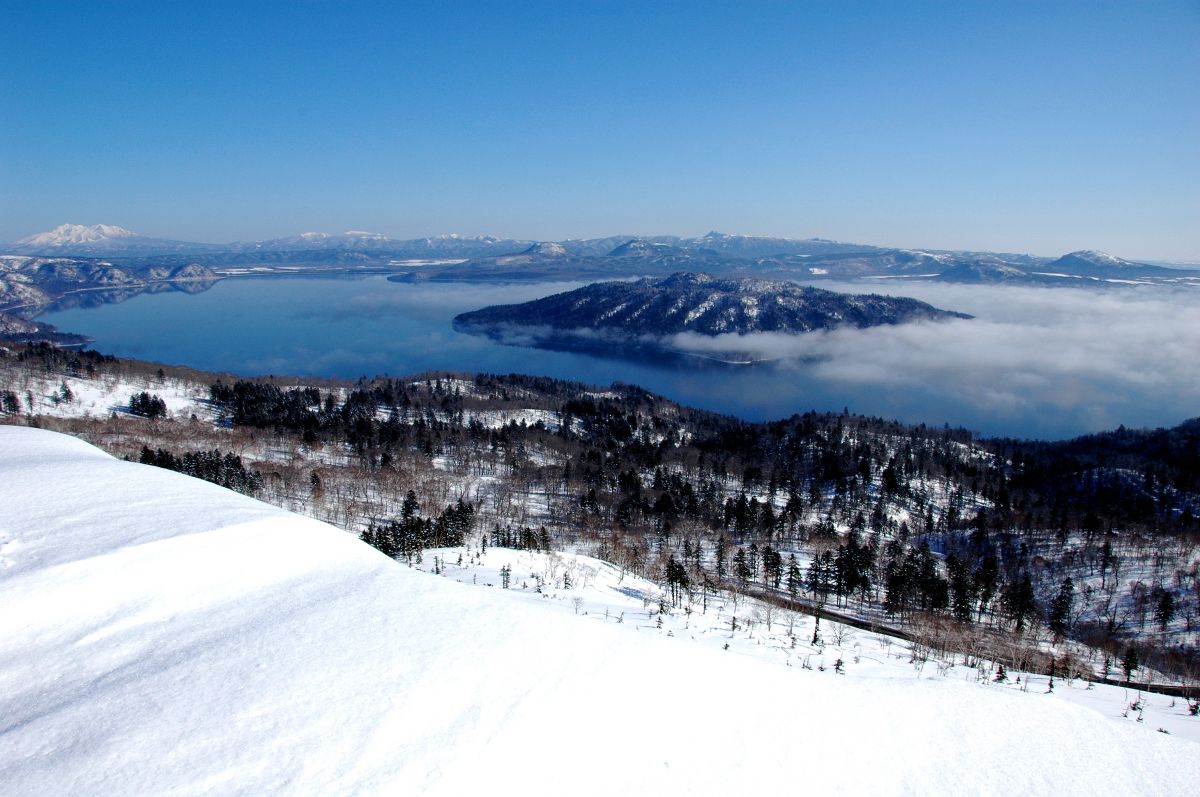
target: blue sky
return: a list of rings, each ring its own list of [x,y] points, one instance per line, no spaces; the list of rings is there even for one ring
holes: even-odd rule
[[[1200,260],[1200,4],[1193,2],[1079,3],[379,3],[8,3],[1,15],[0,240],[10,240],[66,222],[118,224],[149,235],[208,241],[261,239],[312,230],[368,229],[401,238],[453,232],[547,239],[615,234],[734,232],[795,237],[816,236],[887,245],[1028,251],[1046,255],[1093,247],[1131,258]]]

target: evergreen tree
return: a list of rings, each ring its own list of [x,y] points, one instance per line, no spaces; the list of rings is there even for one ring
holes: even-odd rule
[[[791,598],[796,601],[798,594],[803,585],[803,578],[795,554],[789,555],[786,582],[787,590]]]
[[[419,505],[414,492],[409,490],[402,502],[401,517],[406,520],[415,516],[419,510]]]
[[[666,566],[666,580],[673,604],[678,605],[682,594],[688,590],[690,583],[686,568],[671,555]]]
[[[741,586],[745,587],[749,582],[752,576],[745,551],[739,547],[734,557],[734,574]]]
[[[1126,682],[1129,682],[1140,666],[1139,659],[1135,647],[1130,644],[1125,651],[1122,660],[1122,670],[1124,674]]]
[[[999,579],[999,571],[997,559],[994,555],[988,554],[984,558],[974,578],[977,591],[979,616],[981,616],[988,608],[996,593]]]
[[[717,580],[722,582],[727,574],[727,543],[725,538],[722,534],[717,541],[714,555]]]
[[[833,587],[833,583],[835,567],[833,556],[830,551],[825,551],[822,555],[813,559],[808,570],[807,579],[809,591],[816,595],[820,604],[824,603]]]
[[[954,617],[961,622],[969,622],[972,618],[976,602],[977,586],[975,580],[964,562],[952,554],[946,559],[946,566],[949,577],[949,585],[951,596],[951,607]]]
[[[1048,620],[1050,628],[1059,637],[1065,636],[1069,629],[1071,612],[1073,607],[1074,591],[1073,580],[1067,576],[1063,581],[1058,592],[1051,605]]]
[[[1003,598],[1006,610],[1014,622],[1015,630],[1019,632],[1023,630],[1027,619],[1036,609],[1036,601],[1030,575],[1025,571],[1020,579],[1007,585]]]
[[[1167,589],[1159,589],[1160,594],[1154,608],[1154,616],[1160,625],[1160,629],[1164,634],[1168,626],[1175,615],[1175,609],[1173,593]]]

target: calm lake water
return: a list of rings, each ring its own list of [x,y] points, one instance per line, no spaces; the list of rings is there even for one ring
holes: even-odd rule
[[[285,374],[348,377],[412,374],[428,370],[534,374],[604,385],[617,381],[637,384],[685,404],[758,420],[780,418],[808,410],[849,411],[916,423],[961,425],[989,435],[1059,438],[1101,428],[1112,419],[1081,416],[1070,407],[1026,406],[1000,412],[936,382],[916,384],[887,380],[840,380],[806,365],[706,366],[699,361],[637,362],[613,356],[514,347],[454,331],[450,322],[457,313],[491,304],[520,302],[579,286],[575,283],[520,285],[484,284],[402,284],[377,276],[358,277],[275,277],[226,279],[196,296],[175,291],[141,295],[121,303],[48,312],[40,318],[65,330],[94,337],[93,347],[106,353],[244,375]],[[1162,418],[1122,418],[1118,421],[1133,425],[1175,423],[1167,411]]]

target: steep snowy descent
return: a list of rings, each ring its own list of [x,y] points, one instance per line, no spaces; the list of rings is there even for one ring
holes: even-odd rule
[[[118,461],[75,439],[38,430],[0,426],[0,684],[0,780],[12,794],[293,793],[462,793],[519,789],[529,793],[749,793],[795,786],[831,793],[1186,793],[1200,772],[1190,743],[1115,724],[1087,710],[958,684],[859,682],[633,635],[483,590],[408,570],[336,529],[170,472]]]

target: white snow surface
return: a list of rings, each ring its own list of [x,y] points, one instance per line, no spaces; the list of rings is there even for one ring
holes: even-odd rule
[[[590,622],[504,591],[466,585],[406,568],[334,528],[172,472],[119,461],[74,438],[23,427],[0,427],[0,783],[5,794],[505,794],[744,794],[801,790],[826,794],[1190,794],[1199,773],[1194,744],[1115,722],[1078,706],[952,682],[853,679],[775,665],[734,654]]]
[[[60,225],[53,230],[25,237],[16,242],[23,245],[56,246],[85,243],[92,243],[121,238],[139,237],[137,233],[114,225],[98,224],[88,226],[68,223]]]

